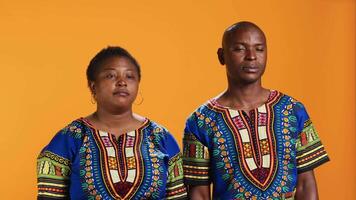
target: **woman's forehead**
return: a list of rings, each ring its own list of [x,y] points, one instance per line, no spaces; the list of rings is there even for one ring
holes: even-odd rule
[[[105,59],[101,64],[101,70],[113,70],[121,68],[128,69],[135,69],[135,66],[128,58],[120,56],[115,56]]]

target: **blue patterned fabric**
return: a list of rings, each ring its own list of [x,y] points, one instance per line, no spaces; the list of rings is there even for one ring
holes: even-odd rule
[[[183,172],[181,155],[180,150],[173,136],[163,127],[147,119],[139,129],[121,135],[117,138],[113,135],[109,133],[95,129],[90,123],[83,119],[79,119],[74,121],[66,127],[57,133],[50,143],[44,148],[38,158],[37,170],[38,176],[38,199],[143,199],[182,199],[186,198],[186,191],[183,182]]]
[[[197,109],[187,120],[183,142],[183,160],[186,185],[208,185],[213,182],[213,199],[293,199],[295,192],[298,174],[312,169],[329,160],[326,153],[303,105],[292,98],[277,91],[271,91],[268,101],[248,114],[241,110],[236,110],[219,105],[214,98]]]

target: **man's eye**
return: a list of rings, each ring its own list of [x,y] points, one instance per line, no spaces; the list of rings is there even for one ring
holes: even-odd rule
[[[234,46],[233,51],[244,51],[246,49],[243,47],[235,47]]]
[[[255,47],[256,51],[264,51],[265,49],[266,48],[262,45],[258,45]]]

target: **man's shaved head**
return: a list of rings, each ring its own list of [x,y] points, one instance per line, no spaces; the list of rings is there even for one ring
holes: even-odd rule
[[[266,38],[264,32],[255,24],[251,22],[245,21],[240,21],[242,22],[238,22],[232,25],[225,30],[222,41],[222,47],[225,47],[226,45],[230,40],[231,35],[236,32],[238,31],[247,30],[255,30],[259,32],[263,37],[265,42],[266,40]]]
[[[224,33],[222,43],[222,47],[218,49],[217,53],[220,64],[225,65],[226,67],[228,78],[231,84],[248,84],[258,82],[260,82],[265,69],[267,58],[267,50],[266,39],[265,35],[261,29],[256,25],[251,22],[243,21],[234,24],[226,29]]]

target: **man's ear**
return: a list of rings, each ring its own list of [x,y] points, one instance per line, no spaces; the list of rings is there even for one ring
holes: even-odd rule
[[[224,50],[221,48],[219,48],[217,52],[218,58],[219,61],[221,65],[225,65],[224,54]]]

